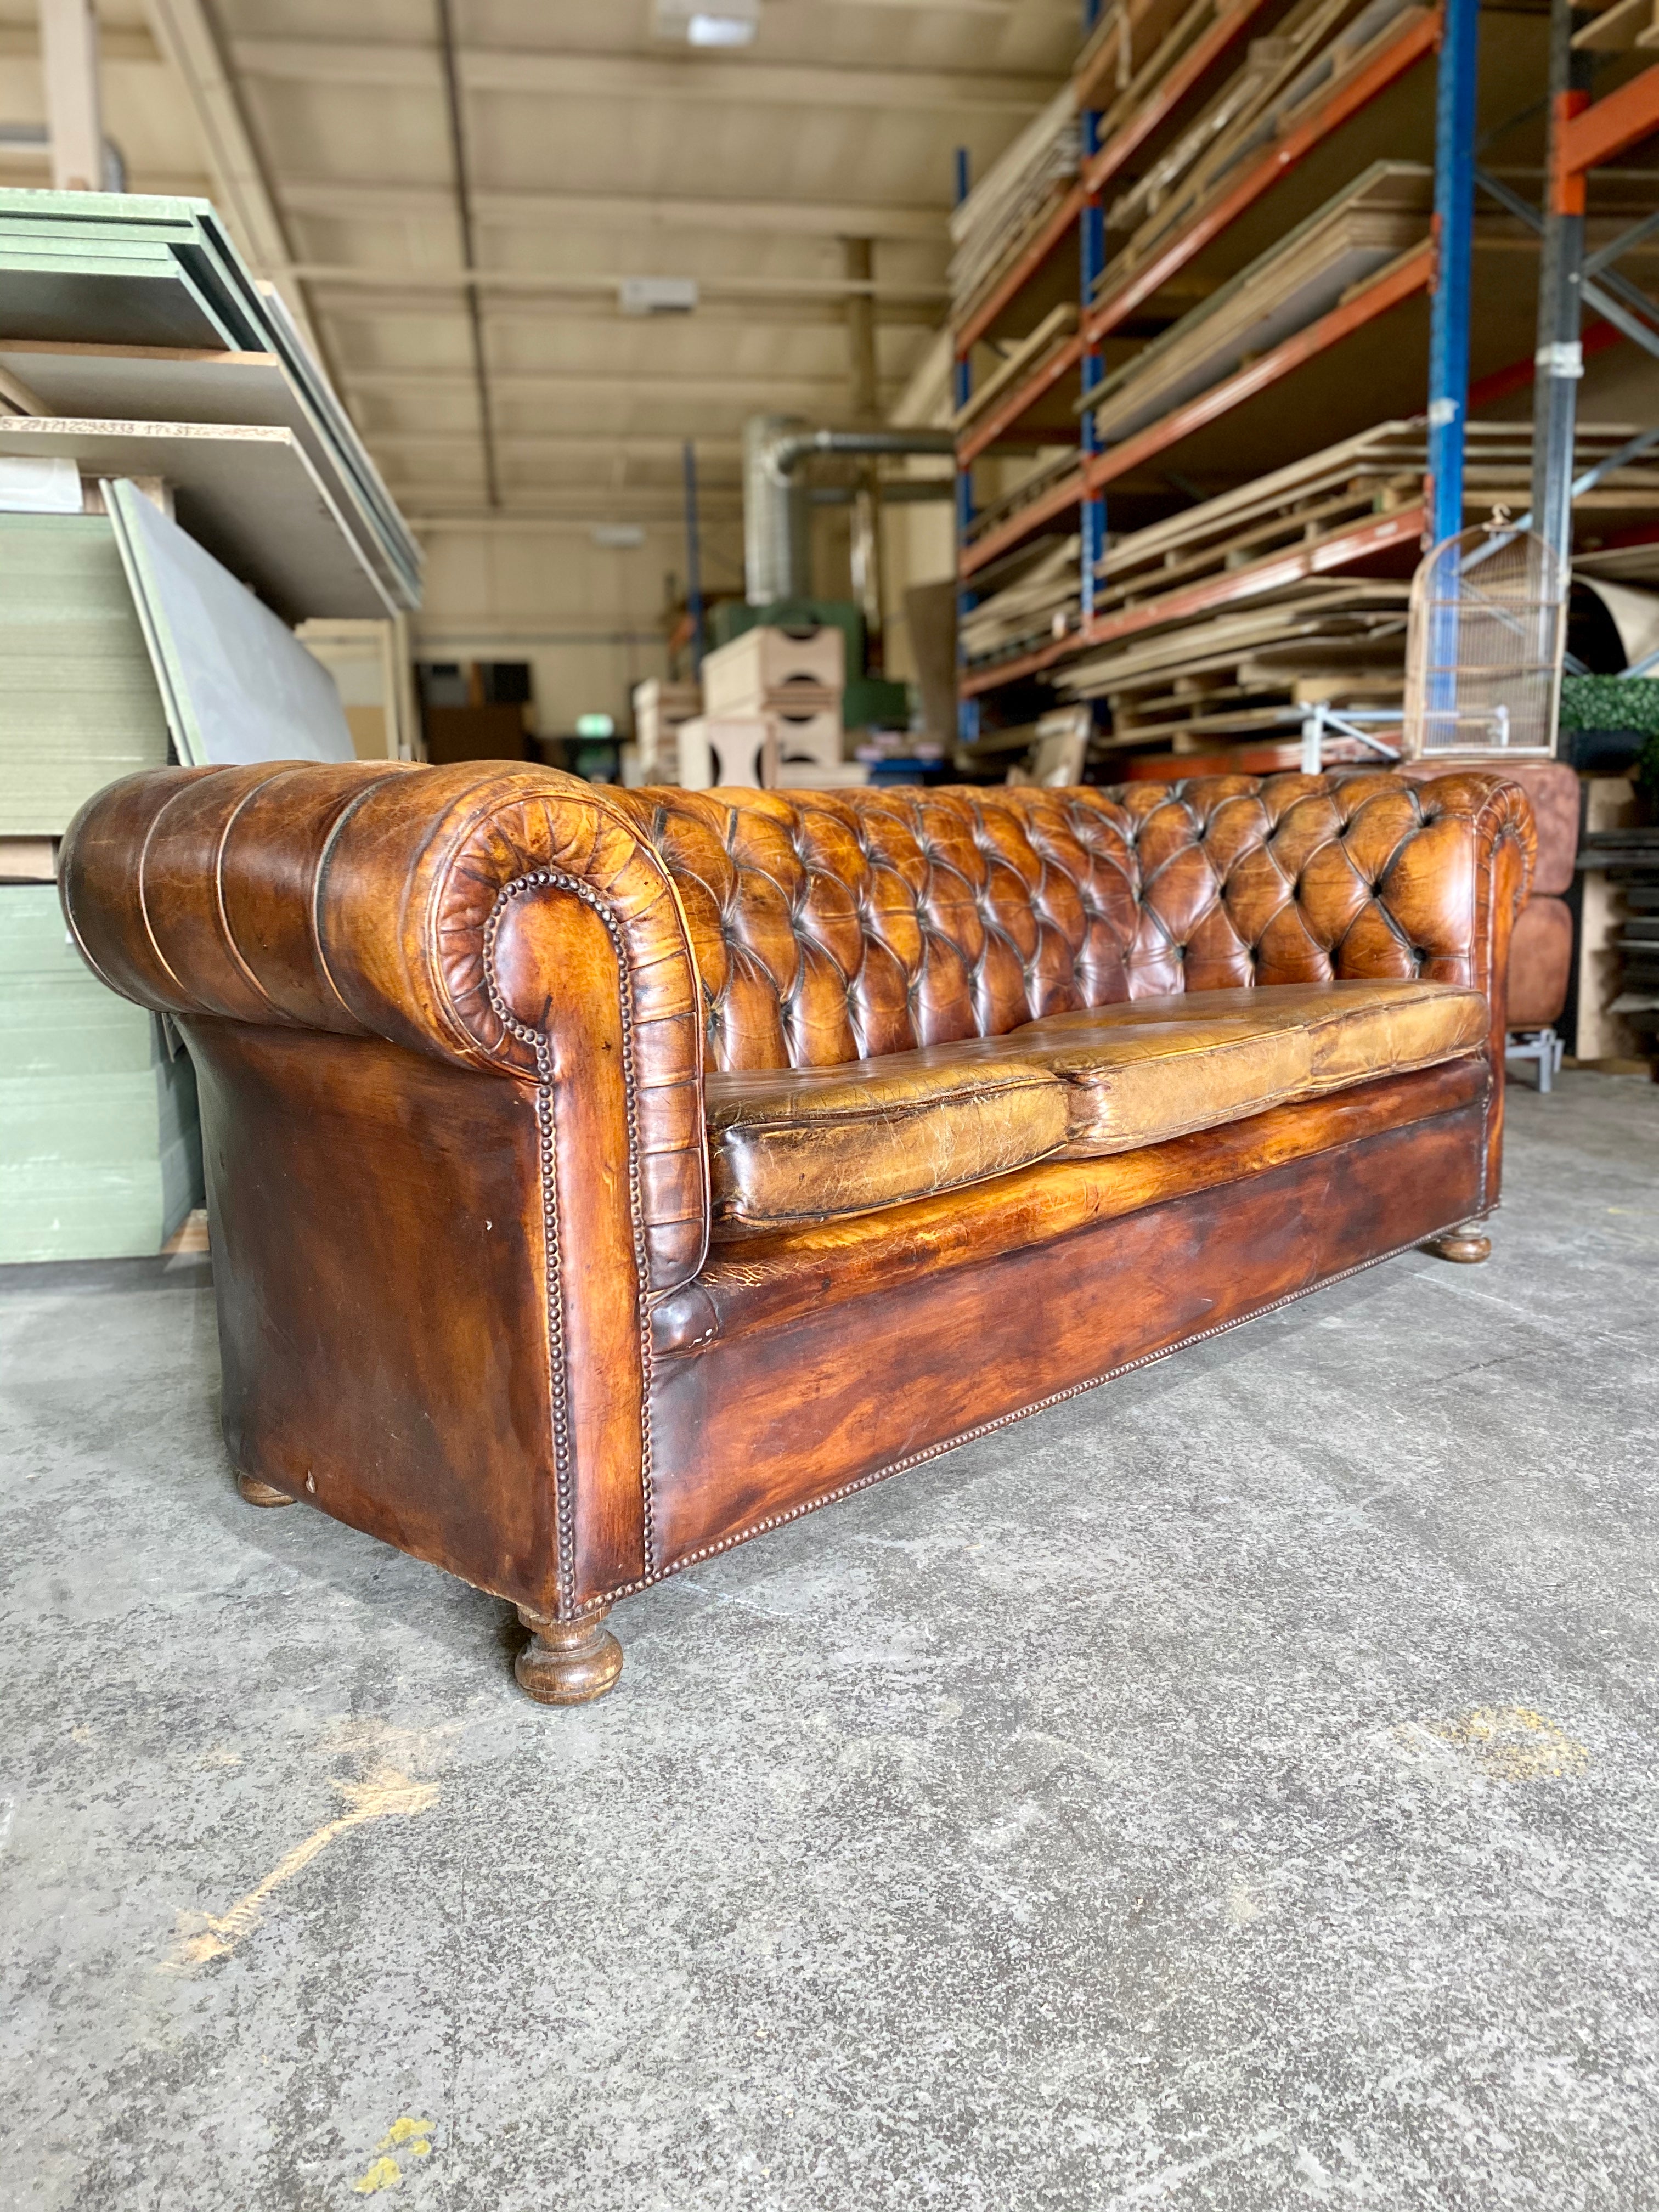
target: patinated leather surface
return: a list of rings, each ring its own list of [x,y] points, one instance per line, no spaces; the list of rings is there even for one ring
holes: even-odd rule
[[[1564,1012],[1571,979],[1575,933],[1571,913],[1564,901],[1553,896],[1533,897],[1516,923],[1510,953],[1505,1005],[1508,1024],[1514,1030],[1554,1026]]]
[[[714,1236],[720,1237],[777,1225],[861,1212],[995,1176],[1047,1158],[1068,1141],[1066,1090],[1043,1066],[1003,1059],[992,1042],[975,1040],[831,1069],[733,1072],[706,1078]]]
[[[366,762],[152,771],[117,781],[83,807],[64,841],[61,887],[66,913],[88,962],[117,991],[169,1012],[387,1038],[407,1048],[547,1086],[575,1082],[592,1045],[585,1008],[602,1001],[606,1042],[625,1066],[622,1118],[606,1147],[630,1167],[649,1286],[662,1290],[695,1273],[706,1245],[707,1200],[698,994],[678,900],[660,864],[599,787],[556,773],[478,763],[431,769]]]
[[[90,958],[118,990],[179,1016],[202,1068],[232,1423],[246,1471],[564,1620],[781,1511],[793,1511],[1167,1344],[1489,1206],[1495,1196],[1502,1091],[1253,1174],[1244,1122],[1109,1161],[1049,1161],[918,1203],[975,1224],[1013,1203],[1022,1234],[1006,1248],[920,1240],[912,1275],[885,1274],[908,1205],[840,1224],[845,1249],[789,1257],[789,1295],[817,1304],[693,1359],[659,1350],[652,1324],[684,1296],[780,1274],[775,1237],[705,1255],[708,1221],[703,1068],[807,1067],[1009,1031],[1036,1018],[1184,989],[1416,977],[1481,989],[1500,1032],[1508,933],[1531,860],[1526,802],[1497,776],[1237,779],[1121,793],[611,793],[541,770],[360,764],[160,772],[112,787],[82,812],[64,850],[64,904]],[[1101,1179],[1140,1161],[1148,1191],[1175,1158],[1222,1179],[1106,1218]],[[1468,1060],[1276,1111],[1328,1129],[1397,1089],[1468,1081]],[[473,1448],[473,1396],[492,1395]]]
[[[1044,1019],[1000,1040],[1002,1049],[1036,1058],[1064,1083],[1069,1100],[1070,1153],[1110,1153],[1159,1143],[1283,1103],[1433,1065],[1479,1049],[1485,1040],[1489,1012],[1480,993],[1431,983],[1348,982],[1187,994]]]
[[[1467,1109],[1483,1113],[1490,1088],[1486,1060],[1466,1056],[1436,1068],[1357,1086],[1322,1100],[1284,1106],[1202,1133],[1131,1152],[1048,1161],[986,1184],[864,1214],[718,1243],[696,1279],[655,1303],[653,1340],[659,1358],[697,1352],[741,1334],[775,1332],[835,1304],[874,1298],[917,1279],[988,1266],[1011,1254],[1073,1236],[1084,1229],[1196,1192],[1240,1182],[1293,1160]]]
[[[995,1039],[973,1039],[832,1069],[737,1072],[706,1079],[716,1240],[793,1222],[853,1214],[983,1180],[1041,1159],[1065,1145],[1070,1155],[1105,1154],[1158,1144],[1290,1101],[1437,1064],[1481,1047],[1488,1013],[1480,994],[1431,983],[1350,982],[1184,994],[1046,1018]]]
[[[648,791],[615,795],[669,866],[682,899],[702,985],[709,1069],[828,1066],[1012,1029],[1043,1016],[1182,991],[1377,977],[1487,988],[1493,947],[1524,890],[1533,847],[1530,814],[1514,787],[1492,772],[1460,771],[1413,781],[1389,773],[1221,778],[1097,789],[877,790],[835,793]],[[1500,913],[1491,905],[1494,853],[1506,852]]]

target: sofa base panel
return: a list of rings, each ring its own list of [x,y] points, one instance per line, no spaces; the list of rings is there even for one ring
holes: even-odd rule
[[[653,1395],[656,1573],[669,1571],[973,1437],[1271,1309],[1462,1224],[1482,1206],[1483,1101],[1418,1124],[1333,1148],[1220,1189],[1200,1191],[1060,1239],[833,1306],[763,1336],[743,1336],[657,1365]]]

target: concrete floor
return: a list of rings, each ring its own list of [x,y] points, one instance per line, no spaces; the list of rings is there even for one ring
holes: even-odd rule
[[[1410,1256],[807,1519],[618,1610],[629,1664],[611,1698],[574,1715],[534,1709],[513,1686],[507,1608],[319,1516],[244,1507],[218,1447],[212,1303],[200,1262],[11,1272],[0,1283],[4,1428],[0,1824],[0,2200],[6,2207],[300,2212],[381,2192],[454,2212],[678,2208],[1007,2208],[1644,2207],[1659,2203],[1659,1781],[1655,1778],[1659,1091],[1638,1079],[1569,1074],[1553,1100],[1514,1093],[1508,1201],[1484,1269]]]

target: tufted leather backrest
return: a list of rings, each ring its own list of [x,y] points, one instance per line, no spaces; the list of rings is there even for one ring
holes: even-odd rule
[[[653,790],[611,795],[661,856],[679,892],[704,998],[706,1064],[722,1070],[825,1065],[1008,1030],[1043,1015],[1176,991],[1367,977],[1414,977],[1485,988],[1486,860],[1498,836],[1516,837],[1530,866],[1531,823],[1522,796],[1496,774],[1465,771],[1421,781],[1366,770],[1347,775],[1216,778],[1102,787],[898,788],[830,793]]]

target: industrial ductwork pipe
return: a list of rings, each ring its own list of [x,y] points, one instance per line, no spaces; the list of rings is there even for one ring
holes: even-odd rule
[[[799,471],[814,455],[876,456],[954,453],[954,434],[945,428],[848,430],[815,428],[800,417],[761,415],[745,423],[744,489],[745,593],[751,605],[811,597],[809,500]]]

